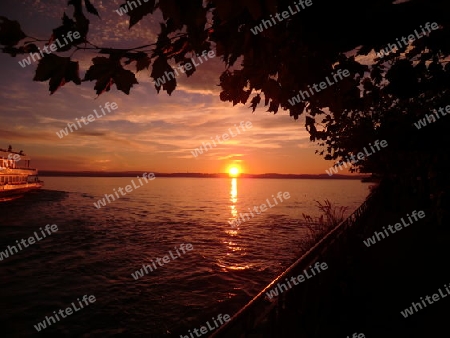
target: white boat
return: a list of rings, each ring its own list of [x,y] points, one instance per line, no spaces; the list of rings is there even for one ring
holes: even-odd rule
[[[40,181],[38,177],[38,170],[36,169],[30,168],[30,161],[31,159],[22,152],[16,152],[12,151],[10,146],[9,150],[0,149],[0,197],[7,197],[27,192],[31,190],[40,189],[43,185],[43,181]]]

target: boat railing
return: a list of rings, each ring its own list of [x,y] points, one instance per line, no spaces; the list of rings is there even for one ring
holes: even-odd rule
[[[38,169],[26,167],[16,167],[12,169],[28,170],[32,171],[36,171]]]
[[[320,303],[326,301],[326,289],[330,290],[334,282],[339,279],[336,272],[338,266],[345,266],[347,257],[345,253],[353,230],[359,222],[363,220],[378,193],[378,189],[372,191],[365,201],[348,218],[332,229],[319,241],[314,245],[286,270],[276,278],[226,323],[216,330],[211,336],[215,338],[224,337],[246,338],[255,337],[282,337],[291,332],[287,327],[292,324],[297,327],[305,325],[299,323],[299,318],[304,318],[307,325],[312,325],[308,318],[319,317],[321,312]],[[285,284],[285,278],[299,275],[316,262],[325,262],[330,269],[314,277],[316,281],[306,282],[300,286],[294,286],[276,297],[270,299],[266,296],[280,282]],[[291,315],[296,312],[296,316]]]

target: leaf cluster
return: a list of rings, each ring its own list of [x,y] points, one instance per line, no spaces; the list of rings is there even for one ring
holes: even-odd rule
[[[428,128],[420,142],[411,124],[433,109],[448,103],[450,39],[449,4],[436,0],[416,0],[398,4],[392,0],[330,0],[314,1],[312,5],[254,35],[252,29],[294,5],[290,0],[150,0],[127,12],[130,28],[159,11],[163,19],[156,40],[134,48],[122,49],[91,45],[87,39],[90,22],[84,13],[101,16],[90,0],[70,0],[67,5],[73,7],[73,17],[63,14],[62,25],[54,29],[49,42],[75,29],[81,33],[81,39],[68,45],[57,53],[90,49],[97,53],[82,81],[95,81],[94,89],[98,95],[114,87],[128,95],[137,82],[135,73],[147,70],[154,81],[175,70],[173,64],[186,64],[191,57],[214,48],[226,68],[219,76],[220,100],[234,104],[248,104],[254,113],[261,104],[274,114],[286,109],[297,120],[302,114],[311,140],[319,145],[318,153],[328,159],[342,159],[351,152],[356,153],[376,139],[388,139],[389,148],[358,163],[354,170],[383,173],[394,171],[392,162],[399,158],[413,158],[395,169],[402,174],[433,142],[445,143],[447,122]],[[72,57],[55,55],[40,60],[34,81],[48,81],[51,94],[67,82],[80,83],[78,62],[72,61]],[[3,52],[16,56],[37,50],[36,39],[30,38],[22,31],[18,22],[0,16],[0,42]],[[382,58],[375,57],[375,53],[397,39],[411,34],[427,22],[437,22],[440,28]],[[338,69],[347,69],[352,75],[292,106],[289,101],[301,91],[307,91],[309,86],[320,83]],[[155,85],[159,94],[161,89],[170,95],[178,86],[175,78]],[[185,75],[190,76],[195,72],[195,67]]]

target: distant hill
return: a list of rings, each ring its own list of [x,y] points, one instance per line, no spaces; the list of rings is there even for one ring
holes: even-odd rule
[[[129,177],[142,176],[144,171],[109,172],[89,171],[47,171],[43,170],[39,171],[39,175],[43,177],[45,176],[62,177]],[[238,178],[254,178],[277,179],[354,179],[359,180],[367,177],[370,175],[342,175],[336,174],[330,177],[326,174],[313,175],[307,174],[286,174],[269,173],[265,174],[241,174]],[[156,177],[175,177],[198,178],[230,178],[227,173],[206,174],[198,173],[154,173]]]

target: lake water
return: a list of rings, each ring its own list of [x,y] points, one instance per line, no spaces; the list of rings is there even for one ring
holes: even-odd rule
[[[85,295],[95,295],[95,302],[44,329],[42,334],[58,337],[177,337],[203,325],[220,313],[232,315],[244,305],[298,257],[305,229],[299,222],[303,221],[302,213],[317,216],[321,215],[314,201],[327,199],[339,206],[348,206],[352,212],[363,202],[369,192],[369,184],[354,180],[231,179],[176,178],[157,178],[141,185],[133,178],[138,188],[98,209],[93,204],[107,194],[131,184],[132,178],[61,178],[45,177],[45,190],[32,193],[18,200],[0,203],[0,252],[37,232],[47,224],[56,224],[59,230],[0,262],[0,303],[3,307],[0,316],[2,337],[27,337],[39,334],[33,326],[60,309],[65,309]],[[136,280],[130,275],[158,258],[163,258],[170,251],[177,257]],[[266,203],[267,198],[271,204],[265,211],[236,226],[228,223],[256,206]],[[178,256],[174,250],[184,243],[192,245],[193,249]],[[273,200],[279,192],[289,192],[290,199],[277,199],[277,206]]]

